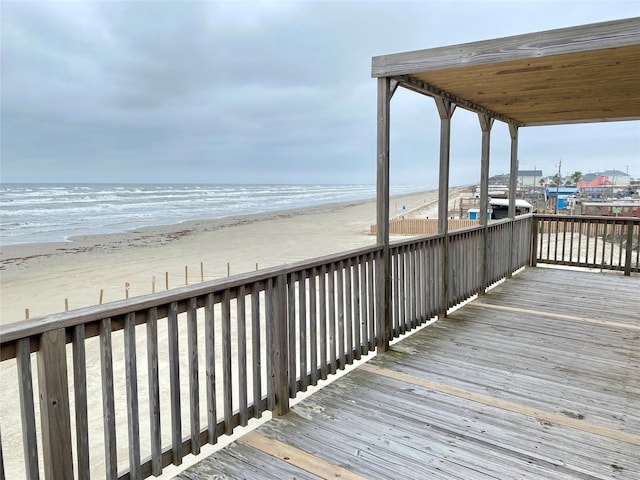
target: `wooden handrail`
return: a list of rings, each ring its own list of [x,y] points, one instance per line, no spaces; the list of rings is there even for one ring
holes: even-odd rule
[[[90,464],[88,431],[91,418],[103,418],[105,465],[92,476],[128,479],[160,474],[167,464],[180,464],[185,453],[198,454],[203,443],[215,443],[221,433],[230,434],[252,416],[258,417],[267,409],[280,416],[289,409],[289,398],[377,348],[387,338],[394,338],[417,327],[447,309],[484,290],[484,284],[500,279],[529,262],[530,216],[499,221],[487,227],[472,227],[447,233],[450,263],[444,265],[443,246],[445,235],[424,236],[392,242],[389,247],[390,303],[386,316],[380,304],[382,247],[376,245],[305,261],[98,306],[71,311],[0,327],[1,360],[18,363],[22,396],[20,403],[24,425],[25,460],[36,475],[38,468],[27,459],[37,459],[37,440],[32,394],[31,352],[39,352],[38,383],[43,396],[41,408],[56,404],[41,416],[47,478],[70,478],[75,472],[82,478],[96,467]],[[70,417],[75,413],[76,461],[59,461],[55,471],[50,469],[56,446],[69,444],[71,436]],[[69,400],[60,395],[71,383],[64,359],[67,344],[73,344],[73,388],[75,412],[68,410]],[[114,395],[117,382],[126,386],[127,426],[118,424]],[[86,365],[100,363],[100,394],[88,397]],[[489,241],[486,279],[478,274],[480,243],[485,232]],[[162,444],[160,416],[171,418],[171,444]],[[453,282],[446,292],[438,279],[446,267]],[[169,392],[159,390],[161,362],[170,385]],[[140,416],[150,415],[149,432],[139,432]],[[116,440],[125,430],[129,442],[124,454]],[[182,400],[180,376],[188,378],[188,394]],[[144,350],[147,357],[146,374],[137,378],[144,366],[137,360]],[[143,436],[151,439],[146,458],[140,440]],[[139,387],[146,377],[148,398],[141,398]],[[200,418],[200,401],[207,401],[207,417]],[[114,347],[124,340],[124,355],[114,355]],[[146,348],[136,345],[137,336],[146,336]],[[98,336],[100,342],[88,349],[88,339]],[[186,331],[186,345],[179,343],[180,331]],[[200,367],[200,351],[204,351],[205,370]],[[128,459],[128,468],[118,471],[123,459]],[[506,262],[504,252],[510,252],[511,262]],[[160,350],[167,351],[167,358],[160,357]],[[61,430],[49,429],[54,422]]]

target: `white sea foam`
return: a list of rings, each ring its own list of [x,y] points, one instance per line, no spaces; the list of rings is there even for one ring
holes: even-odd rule
[[[0,188],[0,245],[62,241],[77,235],[121,232],[145,226],[173,224],[189,220],[214,219],[238,215],[253,214],[332,203],[375,198],[375,187],[371,185],[217,185],[121,184],[3,184]],[[395,186],[391,188],[392,194],[408,193],[424,189],[416,186]]]

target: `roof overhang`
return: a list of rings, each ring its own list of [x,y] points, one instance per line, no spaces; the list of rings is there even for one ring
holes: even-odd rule
[[[389,77],[404,87],[431,96],[438,96],[450,100],[459,106],[519,126],[546,125],[627,120],[640,120],[640,17],[527,34],[444,47],[372,57],[372,77]]]

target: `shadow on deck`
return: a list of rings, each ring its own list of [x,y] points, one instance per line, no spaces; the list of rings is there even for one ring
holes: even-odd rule
[[[533,479],[588,478],[640,479],[640,277],[535,268],[526,270],[438,322],[395,344],[390,352],[380,355],[294,406],[288,414],[272,420],[178,475],[178,479],[227,478],[388,478],[421,479],[529,478]]]

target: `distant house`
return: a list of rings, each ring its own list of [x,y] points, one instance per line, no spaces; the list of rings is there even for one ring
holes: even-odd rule
[[[625,188],[629,186],[632,178],[624,172],[617,170],[608,170],[602,172],[590,173],[582,176],[581,181],[576,185],[582,189],[591,189],[605,187],[609,187],[616,188],[623,187]]]
[[[546,188],[545,194],[545,198],[550,206],[556,205],[558,209],[562,209],[567,208],[569,202],[567,202],[568,199],[576,196],[579,191],[579,187],[567,186],[561,186],[559,187],[550,187]]]
[[[519,187],[538,187],[541,178],[543,178],[542,170],[519,170],[517,183]]]

